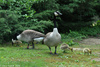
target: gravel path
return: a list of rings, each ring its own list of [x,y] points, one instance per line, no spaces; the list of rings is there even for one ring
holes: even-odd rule
[[[88,39],[84,39],[78,43],[89,45],[99,45],[100,43],[100,39],[98,38],[86,38]]]

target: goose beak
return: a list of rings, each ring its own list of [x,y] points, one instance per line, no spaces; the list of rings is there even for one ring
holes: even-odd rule
[[[61,15],[63,14],[58,11],[57,12],[56,10],[57,14]]]
[[[53,15],[58,16],[63,14],[58,11],[57,11],[53,13],[55,14]]]

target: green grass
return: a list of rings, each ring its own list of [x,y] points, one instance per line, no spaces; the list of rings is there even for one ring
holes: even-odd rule
[[[53,55],[49,54],[49,50],[47,46],[45,45],[39,44],[35,44],[35,49],[25,49],[27,45],[26,44],[21,47],[4,46],[2,47],[1,45],[0,50],[0,67],[5,67],[3,66],[10,67],[100,67],[100,62],[94,61],[96,60],[90,60],[94,58],[99,58],[100,56],[99,54],[97,54],[100,50],[100,49],[96,49],[94,48],[99,48],[100,46],[100,45],[96,46],[98,45],[77,45],[71,46],[76,48],[83,47],[81,48],[87,47],[92,48],[92,54],[90,55],[84,55],[82,51],[73,51],[75,52],[67,51],[68,52],[64,53],[63,52],[59,47],[61,46],[58,46],[57,51],[58,55]],[[52,52],[54,52],[54,47],[52,47]]]

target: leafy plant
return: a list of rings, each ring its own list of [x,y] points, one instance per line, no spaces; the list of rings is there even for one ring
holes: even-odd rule
[[[72,41],[68,41],[67,43],[69,46],[78,45],[80,44],[76,42],[75,42],[71,40]]]
[[[94,60],[92,60],[92,63],[96,63],[96,61]]]
[[[10,10],[0,10],[0,36],[1,38],[0,38],[0,43],[2,43],[3,41],[9,40],[10,35],[9,34],[11,34],[11,33],[14,34],[15,32],[17,32],[16,28],[17,29],[21,27],[21,25],[20,24],[18,24],[20,22],[18,21],[19,15],[18,16],[16,12],[13,11],[10,11]],[[14,25],[15,25],[15,26]],[[16,30],[16,31],[15,31]],[[9,35],[9,36],[8,35]]]
[[[100,20],[97,21],[97,26],[100,26]]]
[[[62,34],[61,35],[62,37],[62,41],[71,42],[69,43],[73,44],[73,41],[78,40],[82,40],[82,38],[86,38],[86,36],[81,34],[76,31],[71,31],[70,29],[70,33]]]
[[[92,27],[85,27],[83,28],[78,32],[84,35],[93,36],[97,36],[95,35],[100,34],[100,27],[99,26],[96,26]]]
[[[69,1],[63,0],[0,0],[0,21],[1,25],[0,29],[4,29],[6,31],[1,31],[0,37],[1,36],[0,42],[2,41],[6,41],[6,42],[11,39],[12,36],[17,32],[22,32],[23,30],[30,29],[34,29],[40,31],[44,33],[44,32],[46,33],[52,30],[53,23],[52,22],[54,15],[53,16],[54,11],[60,11],[63,15],[59,18],[57,18],[57,23],[59,30],[59,32],[64,33],[69,31],[69,29],[72,30],[79,30],[85,26],[90,26],[92,24],[92,20],[91,18],[96,15],[99,15],[100,9],[99,10],[100,3],[98,0],[91,1],[91,0],[86,1],[88,0],[67,0]],[[78,33],[70,31],[70,34],[66,34],[64,35],[65,37],[63,38],[67,39],[67,41],[75,40],[75,38],[78,39],[80,39],[84,37],[83,35],[95,35],[100,33],[98,30],[100,29],[98,28],[93,28],[97,30],[98,31],[88,31],[91,33],[86,33],[85,31],[81,31],[80,33],[81,35]],[[9,34],[11,36],[6,36]],[[98,20],[98,24],[99,26],[99,22]],[[76,35],[73,35],[74,34]],[[67,35],[69,36],[66,36]],[[6,40],[7,39],[9,40]]]

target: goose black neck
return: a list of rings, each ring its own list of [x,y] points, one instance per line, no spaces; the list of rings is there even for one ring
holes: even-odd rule
[[[57,28],[56,23],[56,16],[54,16],[54,22],[53,20],[54,24],[54,28]]]

